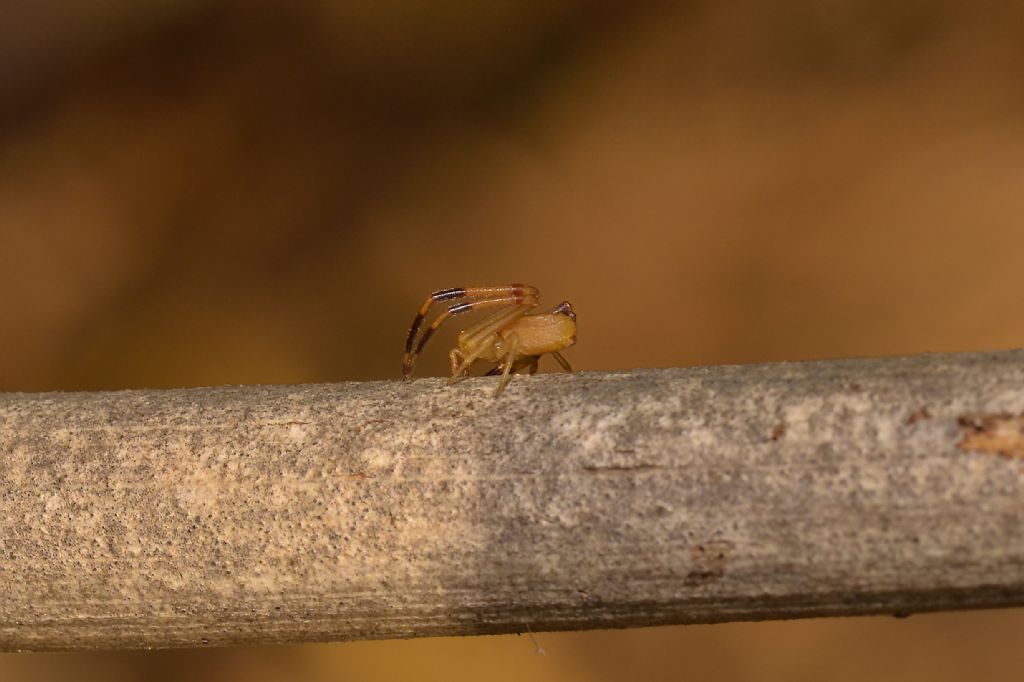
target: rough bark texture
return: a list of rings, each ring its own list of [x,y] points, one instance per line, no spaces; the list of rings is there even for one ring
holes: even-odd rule
[[[499,400],[491,396],[497,379],[474,379],[449,389],[436,379],[396,382],[0,396],[0,648],[10,650],[190,646],[493,633],[848,614],[897,613],[1024,604],[1024,465],[1020,416],[1024,410],[1024,351],[1003,353],[518,377]]]

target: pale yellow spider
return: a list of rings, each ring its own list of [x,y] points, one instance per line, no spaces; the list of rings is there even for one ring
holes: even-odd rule
[[[498,363],[487,375],[502,374],[495,395],[499,396],[510,380],[512,372],[525,369],[531,374],[536,372],[540,355],[551,353],[566,371],[572,372],[572,368],[560,352],[576,343],[576,316],[570,303],[566,301],[547,312],[531,313],[539,304],[539,291],[535,287],[519,284],[496,287],[457,287],[436,291],[427,298],[413,321],[407,339],[402,377],[410,379],[418,356],[435,331],[450,317],[478,309],[497,307],[501,309],[472,326],[460,332],[457,338],[457,347],[450,352],[451,376],[448,383],[452,384],[468,376],[471,365],[477,360]],[[416,336],[433,303],[466,298],[450,306],[433,321],[415,344]]]

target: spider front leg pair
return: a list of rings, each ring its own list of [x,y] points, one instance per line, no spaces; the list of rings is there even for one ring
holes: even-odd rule
[[[487,375],[502,374],[495,395],[500,395],[510,380],[512,373],[526,369],[531,374],[536,373],[540,355],[552,354],[566,371],[573,371],[560,351],[576,343],[576,315],[567,301],[546,312],[530,312],[539,306],[539,290],[529,285],[514,284],[499,287],[462,287],[439,290],[431,294],[421,307],[412,324],[407,338],[403,371],[404,378],[411,378],[416,360],[435,331],[450,317],[479,309],[500,308],[494,313],[458,334],[457,347],[450,352],[452,374],[449,385],[467,377],[474,362],[483,361],[498,363]],[[433,303],[454,300],[462,301],[451,305],[435,319],[416,342],[417,335]]]

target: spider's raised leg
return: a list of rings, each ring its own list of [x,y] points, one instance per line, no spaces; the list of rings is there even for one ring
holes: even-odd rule
[[[573,369],[569,363],[560,352],[554,351],[552,354],[559,363],[567,372],[572,373]]]
[[[419,314],[414,322],[407,340],[403,369],[403,376],[408,379],[411,375],[417,358],[435,331],[448,319],[453,316],[488,307],[516,305],[525,305],[531,308],[538,304],[534,289],[530,287],[528,292],[509,295],[502,297],[473,299],[452,305],[434,320],[421,336],[419,342],[413,347],[416,332],[423,320]],[[444,290],[433,296],[443,295],[448,291],[461,291],[459,290]],[[479,289],[465,291],[481,291]]]
[[[482,300],[486,299],[507,298],[519,295],[526,296],[539,297],[539,291],[534,287],[521,284],[512,284],[507,286],[491,287],[457,287],[439,290],[430,294],[420,308],[410,328],[407,338],[405,351],[407,355],[413,352],[415,338],[427,314],[434,303],[465,298]]]
[[[529,374],[533,375],[537,373],[539,364],[539,356],[534,356],[532,360],[529,365]]]

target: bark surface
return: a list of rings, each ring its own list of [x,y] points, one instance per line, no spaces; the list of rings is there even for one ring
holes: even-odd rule
[[[498,400],[492,394],[498,378],[473,379],[448,389],[442,380],[89,393],[0,395],[0,648],[8,650],[194,646],[493,633],[975,608],[1024,605],[1024,351],[994,353],[517,377]]]

